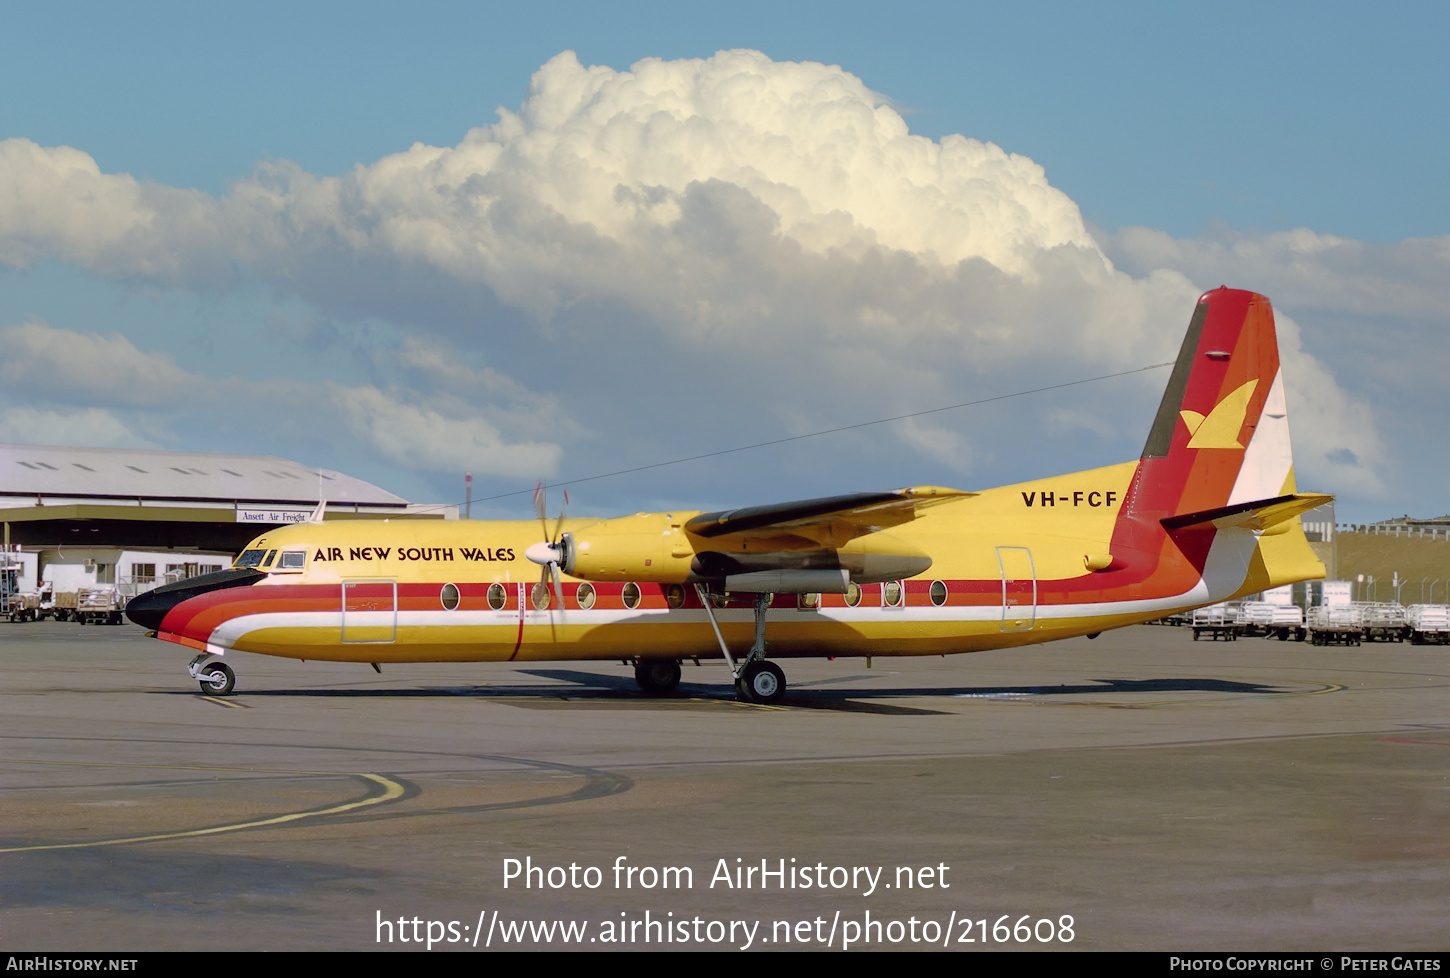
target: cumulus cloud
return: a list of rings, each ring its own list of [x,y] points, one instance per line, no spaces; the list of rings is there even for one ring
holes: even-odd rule
[[[226,242],[222,235],[228,223],[219,204],[205,193],[140,182],[125,174],[103,174],[91,156],[71,147],[43,148],[24,138],[0,140],[0,241],[0,262],[23,269],[42,257],[58,256],[104,275],[119,277],[134,276],[162,282],[199,286],[226,284],[234,276]]]
[[[204,380],[182,371],[166,353],[144,354],[121,334],[108,336],[53,329],[41,322],[33,321],[0,329],[0,350],[5,351],[0,363],[0,382],[13,395],[23,393],[46,398],[59,395],[70,403],[155,408],[171,406],[182,400],[202,395],[206,389]]]
[[[1240,283],[1270,296],[1276,304],[1291,416],[1301,419],[1293,433],[1301,477],[1307,471],[1334,488],[1371,496],[1387,496],[1392,482],[1429,476],[1440,482],[1433,495],[1442,495],[1446,476],[1437,460],[1443,453],[1429,447],[1442,442],[1440,419],[1450,410],[1441,373],[1450,355],[1450,236],[1389,243],[1363,242],[1304,229],[1264,234],[1220,228],[1199,238],[1179,239],[1151,228],[1131,227],[1103,237],[1104,248],[1118,266],[1138,276],[1170,270],[1206,284]],[[1314,354],[1306,350],[1308,326],[1312,326]]]
[[[755,51],[725,51],[706,59],[640,61],[627,71],[584,65],[566,51],[536,72],[525,102],[447,148],[420,144],[338,176],[313,175],[286,161],[264,164],[220,199],[105,173],[82,151],[0,141],[0,230],[0,262],[19,267],[54,256],[107,276],[206,289],[228,287],[242,266],[284,296],[301,298],[339,327],[371,316],[400,326],[413,337],[387,353],[389,380],[363,386],[330,385],[325,401],[346,429],[393,463],[445,469],[483,457],[501,474],[553,471],[566,444],[582,456],[679,451],[681,428],[657,422],[683,412],[705,430],[722,419],[755,432],[779,425],[792,434],[911,410],[1173,358],[1197,292],[1219,281],[1259,287],[1240,275],[1269,253],[1285,268],[1286,295],[1312,292],[1324,274],[1291,270],[1380,263],[1384,291],[1416,260],[1426,309],[1444,287],[1435,244],[1374,256],[1337,239],[1256,239],[1218,248],[1131,230],[1101,245],[1037,162],[963,135],[934,140],[915,135],[885,98],[837,66],[776,62]],[[1311,469],[1373,491],[1378,436],[1373,411],[1340,388],[1331,369],[1299,348],[1288,350],[1291,392],[1341,429],[1331,440],[1304,439]],[[890,429],[913,456],[969,478],[979,460],[1018,453],[1039,428],[1062,431],[1060,408],[992,430],[901,424]],[[1148,422],[1098,404],[1095,417],[1115,420],[1074,429],[1136,450]],[[601,415],[623,432],[588,454]],[[1149,411],[1157,379],[1124,382]],[[460,349],[501,366],[470,366]],[[1062,464],[1104,464],[1100,456]]]
[[[373,445],[385,458],[406,467],[442,472],[478,470],[492,476],[523,478],[554,475],[562,452],[557,444],[534,442],[508,443],[497,429],[474,412],[448,409],[464,407],[461,403],[414,403],[397,390],[384,391],[371,386],[349,387],[330,385],[331,401],[353,432]]]
[[[0,443],[32,444],[79,447],[128,448],[159,448],[159,445],[135,432],[110,411],[96,408],[63,411],[45,410],[21,406],[0,407]]]
[[[1197,239],[1176,239],[1162,231],[1132,226],[1106,238],[1107,248],[1121,268],[1135,274],[1171,268],[1204,282],[1243,282],[1288,306],[1394,319],[1415,318],[1445,320],[1450,304],[1450,237],[1412,239],[1395,243],[1363,242],[1304,229],[1264,234],[1223,229]]]
[[[516,477],[552,476],[562,451],[557,444],[516,434],[521,427],[548,426],[551,399],[532,394],[497,371],[475,371],[434,360],[426,346],[408,342],[400,358],[449,375],[482,400],[445,392],[420,393],[329,383],[321,385],[276,379],[258,382],[234,377],[209,377],[180,369],[168,354],[143,352],[122,336],[105,337],[32,322],[0,329],[0,442],[116,447],[157,447],[156,442],[136,432],[194,425],[215,426],[245,405],[245,417],[280,428],[298,418],[327,431],[347,431],[381,457],[411,468],[450,473],[473,469]],[[5,402],[40,402],[44,408]]]

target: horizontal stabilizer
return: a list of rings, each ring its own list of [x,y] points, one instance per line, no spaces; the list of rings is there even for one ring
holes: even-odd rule
[[[858,536],[910,522],[926,507],[976,495],[970,492],[934,486],[920,486],[881,492],[856,493],[702,514],[688,521],[685,528],[689,533],[705,538],[745,534],[768,536],[799,533],[803,530],[835,524],[847,524],[854,531],[851,535]]]
[[[1235,527],[1257,530],[1264,530],[1284,522],[1302,513],[1332,501],[1334,496],[1318,493],[1295,493],[1264,500],[1260,500],[1164,518],[1160,522],[1170,531],[1193,527],[1211,525],[1221,529]]]

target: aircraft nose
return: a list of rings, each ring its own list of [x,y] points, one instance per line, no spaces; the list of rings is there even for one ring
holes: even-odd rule
[[[184,601],[215,590],[250,585],[267,576],[260,572],[248,569],[229,569],[162,586],[139,595],[126,604],[125,614],[131,621],[150,630],[160,630],[163,622],[169,612]]]

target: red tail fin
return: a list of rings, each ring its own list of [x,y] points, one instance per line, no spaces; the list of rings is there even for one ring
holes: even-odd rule
[[[1201,295],[1146,445],[1123,512],[1148,522],[1272,499],[1295,493],[1279,351],[1270,300],[1256,293],[1220,288]]]

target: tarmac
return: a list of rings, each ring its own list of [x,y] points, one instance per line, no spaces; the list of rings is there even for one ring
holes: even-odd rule
[[[138,627],[0,623],[0,949],[33,951],[228,950],[780,949],[1446,951],[1450,877],[1450,649],[1393,643],[1331,649],[1260,639],[1195,644],[1186,629],[1144,625],[1041,647],[941,658],[782,660],[791,688],[779,707],[738,704],[719,661],[687,664],[676,696],[647,698],[621,663],[358,666],[235,655],[236,695],[210,699],[186,674],[187,651],[148,639]]]

